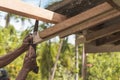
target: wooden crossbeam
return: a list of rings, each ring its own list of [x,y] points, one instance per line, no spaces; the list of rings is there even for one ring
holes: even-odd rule
[[[44,9],[34,6],[30,5],[19,0],[0,0],[0,10],[3,11],[15,14],[26,17],[35,19],[45,21],[46,22],[57,23],[61,22],[66,19],[66,17],[60,14],[50,11],[46,9]]]
[[[84,44],[86,45],[85,48],[86,53],[93,53],[91,54],[95,53],[99,53],[110,52],[120,52],[120,45],[106,44],[107,45],[97,46],[93,44],[95,43],[87,43],[89,44]]]
[[[110,36],[108,37],[99,39],[96,41],[96,45],[99,46],[107,44],[113,43],[120,40],[120,32],[119,34]]]
[[[114,18],[118,16],[120,16],[120,12],[119,11],[114,9],[110,9],[109,11],[105,12],[102,14],[98,16],[92,18],[87,21],[84,22],[80,24],[74,26],[70,28],[67,28],[67,30],[64,30],[59,32],[59,30],[57,33],[51,34],[48,36],[47,37],[46,34],[48,35],[50,33],[48,32],[52,33],[50,32],[53,31],[53,32],[57,30],[56,29],[58,30],[57,27],[49,28],[43,31],[41,32],[43,33],[39,32],[38,31],[38,35],[34,41],[34,43],[39,43],[45,40],[47,40],[54,37],[59,35],[61,37],[66,36],[73,33],[84,30],[85,29],[86,29],[99,24],[104,22],[110,19]],[[63,27],[58,25],[63,25],[64,28],[64,24],[59,23],[59,24],[54,25],[56,26],[57,25],[59,27]],[[109,4],[107,4],[108,6],[112,8],[113,7],[109,6]],[[43,37],[46,37],[44,38],[40,37],[43,35]],[[51,31],[50,31],[48,30],[52,30]],[[45,34],[43,34],[44,32]]]
[[[114,7],[118,9],[120,9],[120,0],[105,0],[108,2]]]
[[[86,34],[85,36],[81,36],[80,34],[80,36],[77,40],[77,44],[84,43],[88,43],[99,38],[101,38],[107,36],[116,32],[119,32],[120,30],[120,23],[116,23],[118,24],[115,24],[107,26],[104,28],[100,30],[90,33]]]
[[[116,45],[120,45],[120,40],[117,41],[113,43]]]
[[[60,34],[60,37],[65,37],[71,34],[74,34],[75,33],[83,30],[94,26],[99,25],[99,24],[111,19],[116,17],[120,16],[120,12],[117,10],[113,9],[109,11],[100,15],[90,19],[82,23],[76,25],[64,31]]]
[[[86,35],[86,41],[89,42],[97,39],[100,38],[104,37],[113,33],[118,32],[120,31],[120,23],[116,23],[118,24],[115,24],[107,26],[104,28],[98,31],[96,31]]]
[[[60,8],[65,6],[66,5],[70,3],[72,3],[73,0],[65,0],[58,3],[59,4],[48,6],[50,7],[46,8],[52,11],[54,11],[60,9]]]
[[[59,34],[55,34],[45,38],[44,39],[39,36],[39,32],[38,31],[36,36],[32,36],[34,37],[33,40],[34,44],[37,44],[50,39],[58,35]]]
[[[42,31],[42,32],[39,33],[41,38],[44,38],[54,34],[59,33],[59,32],[69,28],[75,25],[86,21],[87,20],[92,18],[103,13],[108,11],[112,9],[113,7],[106,2],[104,3],[99,5],[95,7],[80,14],[78,14],[78,15],[64,21],[60,23],[55,25],[55,26],[52,27]]]

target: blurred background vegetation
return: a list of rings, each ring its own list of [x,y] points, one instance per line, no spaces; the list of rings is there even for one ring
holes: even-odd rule
[[[7,13],[4,18],[6,22],[5,21],[5,26],[0,26],[0,56],[2,56],[12,51],[13,51],[21,45],[22,43],[23,38],[33,30],[33,26],[34,26],[31,22],[31,20],[23,17],[8,13]],[[120,80],[120,54],[115,52],[113,53],[105,53],[91,54],[87,54],[87,64],[91,66],[87,66],[87,80]],[[55,64],[60,42],[58,39],[54,39],[56,40],[49,40],[42,43],[37,46],[37,62],[39,66],[39,73],[37,74],[30,72],[26,80],[47,80],[49,79]],[[67,37],[65,38],[64,38],[61,52],[56,71],[54,80],[75,80],[75,74],[78,73],[79,75],[79,80],[81,80],[81,55],[82,45],[79,45],[79,69],[76,69],[75,66],[75,56],[76,58],[75,51],[75,46],[74,44],[68,43],[69,38]],[[15,79],[21,68],[25,54],[23,54],[13,62],[4,68],[8,71],[11,80],[15,80]],[[18,19],[22,21],[23,26],[25,25],[24,22],[26,21],[30,23],[32,25],[21,31],[16,30],[17,25],[14,25],[10,24],[10,22],[11,20],[17,23]],[[42,30],[50,26],[52,24],[42,23],[39,26],[39,30]]]

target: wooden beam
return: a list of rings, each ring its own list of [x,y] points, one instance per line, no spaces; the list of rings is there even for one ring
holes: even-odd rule
[[[36,44],[40,43],[44,41],[46,41],[58,35],[59,34],[55,34],[45,38],[44,39],[39,36],[39,32],[37,32],[37,35],[33,36],[34,38],[33,39],[33,43]]]
[[[85,80],[86,80],[87,72],[87,65],[86,67],[87,59],[85,47],[85,44],[83,44],[82,55],[82,79]]]
[[[60,32],[60,37],[65,37],[71,34],[74,34],[75,33],[89,28],[100,24],[106,21],[114,18],[120,16],[120,12],[118,10],[114,9],[113,9],[109,11],[100,15],[90,19],[82,23],[76,25],[70,28],[65,30],[61,33]]]
[[[113,7],[106,2],[104,3],[99,5],[95,7],[80,14],[78,14],[78,15],[64,21],[52,27],[42,31],[41,33],[40,31],[40,37],[43,38],[44,38],[57,33],[64,30],[69,28],[75,25],[83,22],[96,16],[108,11],[112,9]]]
[[[63,7],[68,4],[74,1],[72,0],[64,0],[56,4],[48,6],[48,8],[46,9],[53,11],[55,11],[61,8],[62,7]]]
[[[100,38],[104,37],[113,33],[118,32],[120,31],[120,23],[118,22],[119,23],[107,26],[104,28],[98,31],[96,31],[86,35],[86,41],[89,42],[97,39]]]
[[[77,45],[78,44],[86,43],[86,39],[84,35],[79,35],[78,39],[76,41]]]
[[[85,49],[86,53],[93,53],[91,54],[95,53],[99,53],[110,52],[120,52],[120,45],[107,44],[105,45],[99,46],[93,45],[96,43],[93,42],[91,43],[89,43],[85,44]]]
[[[107,2],[111,4],[114,8],[116,8],[120,10],[120,0],[106,0]]]
[[[120,45],[120,40],[113,43],[116,45]]]
[[[66,19],[66,17],[62,15],[48,10],[44,9],[34,6],[30,5],[19,0],[0,0],[0,10],[3,11],[15,14],[22,16],[25,16],[26,17],[35,19],[45,21],[46,22],[57,23],[61,22]]]
[[[119,34],[108,36],[110,37],[107,37],[96,40],[96,45],[99,46],[107,44],[113,43],[120,40],[120,32]]]
[[[79,36],[76,42],[78,43],[76,44],[87,43],[88,43],[99,38],[101,38],[107,36],[116,32],[119,32],[120,30],[120,23],[115,23],[117,24],[108,25],[110,26],[104,26],[106,27],[102,29],[91,33],[86,34],[85,36],[81,35]]]

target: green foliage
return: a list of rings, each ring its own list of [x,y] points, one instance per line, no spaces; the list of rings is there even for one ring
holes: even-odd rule
[[[98,54],[88,54],[87,57],[87,63],[91,64],[92,66],[87,67],[87,80],[119,80],[120,78],[120,58],[120,54],[118,53],[106,53],[100,54],[100,53]],[[39,66],[39,73],[37,74],[32,73],[34,72],[30,72],[26,80],[48,80],[49,77],[52,72],[53,66],[56,60],[56,58],[58,51],[59,46],[59,42],[53,42],[49,40],[38,45],[37,48],[37,62]],[[61,53],[56,72],[54,80],[74,80],[74,77],[75,73],[79,73],[79,80],[83,80],[81,78],[81,49],[80,47],[79,66],[79,70],[76,70],[75,67],[75,50],[74,46],[68,43],[67,44],[68,38],[65,38],[63,44],[64,42]],[[2,56],[12,51],[20,46],[24,37],[31,32],[31,29],[28,29],[22,32],[17,32],[12,25],[9,25],[9,27],[5,28],[0,27],[0,55]],[[4,68],[8,71],[11,80],[15,80],[16,77],[20,70],[21,69],[24,57],[25,54],[23,54],[13,62]]]
[[[39,49],[38,54],[38,62],[40,67],[39,70],[40,68],[40,73],[43,73],[41,75],[41,79],[43,80],[47,80],[49,76],[51,70],[49,69],[51,69],[53,65],[53,61],[52,57],[54,56],[51,55],[51,51],[50,47],[51,49],[51,44],[47,42],[45,42],[39,46],[38,47],[38,51]]]
[[[0,45],[1,43],[0,48],[0,54],[4,54],[11,51],[19,45],[19,41],[17,36],[17,32],[15,30],[13,26],[9,26],[8,28],[0,28]],[[16,44],[16,42],[17,42],[17,43]],[[12,46],[11,47],[11,45],[12,45]]]
[[[11,52],[12,51],[16,48],[19,47],[20,43],[21,45],[21,41],[18,36],[16,31],[12,25],[8,25],[10,26],[6,28],[2,28],[1,26],[0,31],[0,54],[1,56],[6,54],[7,53]],[[10,75],[12,80],[14,80],[15,77],[18,72],[18,70],[20,70],[21,61],[20,63],[19,61],[23,60],[20,58],[19,57],[17,62],[15,59],[15,61],[6,67],[5,67],[9,73],[12,73]]]
[[[89,64],[90,62],[93,66],[89,68],[88,69],[88,80],[94,80],[92,79],[99,80],[119,80],[120,76],[119,77],[120,71],[120,64],[119,66],[120,62],[120,59],[119,61],[120,57],[120,54],[116,53],[105,53],[103,54],[92,54],[88,56],[88,58]]]

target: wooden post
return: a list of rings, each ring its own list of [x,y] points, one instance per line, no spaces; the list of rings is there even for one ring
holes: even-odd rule
[[[83,44],[82,55],[82,79],[85,80],[86,80],[86,62],[87,62],[85,49],[85,44]]]
[[[75,75],[75,80],[79,80],[79,72],[78,74],[79,68],[79,44],[77,44],[78,35],[76,34],[75,47],[75,66],[77,71]]]

